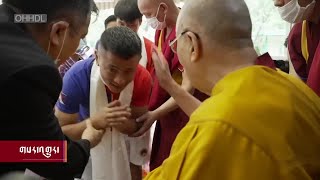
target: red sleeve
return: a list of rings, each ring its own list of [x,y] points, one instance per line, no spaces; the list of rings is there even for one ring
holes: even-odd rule
[[[147,63],[146,67],[147,71],[151,74],[154,68],[153,62],[152,59],[152,47],[153,43],[149,40],[146,38],[144,38],[145,45],[147,56]]]
[[[140,65],[138,65],[138,68],[135,76],[134,83],[134,87],[132,99],[131,106],[138,107],[148,106],[149,101],[152,87],[152,80],[151,76],[147,70]]]
[[[301,45],[301,35],[302,23],[297,23],[292,29],[289,35],[288,40],[288,47],[290,58],[295,70],[300,77],[300,78],[305,79],[307,78],[307,66],[306,61],[303,56],[302,54]]]
[[[320,75],[319,77],[320,71],[320,42],[317,49],[317,50],[314,56],[314,61],[312,63],[311,70],[310,68],[309,76],[307,82],[308,86],[312,89],[320,96]]]

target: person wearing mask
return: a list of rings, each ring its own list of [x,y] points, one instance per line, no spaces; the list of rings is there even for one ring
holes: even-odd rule
[[[177,135],[186,124],[188,122],[189,118],[177,105],[174,100],[165,90],[160,87],[158,80],[154,72],[150,75],[152,75],[154,82],[149,105],[149,112],[137,119],[138,122],[144,122],[143,127],[136,133],[132,136],[138,136],[146,132],[156,120],[156,125],[153,140],[150,162],[150,170],[157,168],[169,156],[171,147]],[[155,39],[155,43],[159,49],[159,50],[163,52],[167,60],[170,67],[170,71],[175,80],[185,89],[190,92],[193,92],[193,88],[187,84],[189,84],[187,79],[182,77],[183,68],[180,64],[177,56],[170,47],[169,44],[176,36],[175,24],[179,13],[179,9],[175,4],[173,0],[138,0],[138,7],[141,13],[147,18],[147,22],[152,28],[156,29]],[[195,90],[193,94],[196,97],[201,101],[207,98],[208,96]]]
[[[161,166],[150,173],[145,179],[149,180],[158,179],[196,179],[207,180],[212,179],[235,180],[271,180],[296,179],[303,180],[318,178],[320,173],[320,122],[320,98],[301,81],[283,72],[266,67],[254,65],[257,57],[251,37],[252,27],[249,11],[244,0],[204,0],[196,1],[188,0],[179,14],[177,25],[177,38],[172,42],[172,46],[177,52],[181,63],[184,67],[192,86],[211,96],[194,111],[189,122],[178,135],[172,147],[170,155]],[[169,66],[163,54],[155,46],[152,55],[156,72],[162,87],[166,89],[182,107],[185,97],[191,96],[171,78]],[[192,104],[184,102],[184,106],[191,106]],[[206,16],[198,12],[207,12]]]
[[[3,0],[0,6],[0,52],[2,55],[0,63],[1,71],[0,75],[1,97],[1,116],[3,120],[0,133],[0,140],[35,140],[67,140],[67,163],[20,163],[0,164],[0,174],[4,174],[10,171],[25,171],[27,168],[43,177],[50,179],[72,179],[77,176],[81,175],[87,163],[89,156],[90,147],[93,147],[100,141],[103,134],[103,130],[96,130],[92,127],[93,123],[88,122],[87,125],[80,138],[76,141],[71,140],[64,135],[54,114],[53,110],[60,93],[62,85],[61,79],[57,67],[68,57],[73,54],[79,44],[80,39],[86,36],[90,22],[91,12],[97,13],[97,8],[92,0],[65,1],[61,0],[44,0],[40,1],[32,0]],[[14,14],[47,14],[47,23],[14,23]]]
[[[275,6],[277,6],[281,17],[286,21],[290,23],[296,23],[291,30],[288,40],[288,47],[289,55],[295,70],[299,77],[305,82],[320,96],[320,79],[318,79],[320,71],[320,42],[319,44],[320,36],[320,0],[291,0],[287,1],[281,0],[275,0]]]
[[[148,70],[149,73],[152,73],[153,69],[153,63],[151,57],[151,49],[153,44],[151,41],[144,37],[140,34],[138,32],[140,26],[142,22],[142,15],[139,10],[137,4],[137,0],[122,0],[118,1],[114,9],[114,13],[116,17],[117,24],[120,26],[125,26],[131,29],[137,33],[139,34],[142,44],[142,57],[139,63]]]
[[[93,179],[114,180],[137,180],[141,179],[142,171],[141,167],[148,159],[147,155],[149,144],[149,136],[143,136],[134,138],[128,137],[139,129],[140,124],[133,120],[146,112],[149,100],[149,96],[152,86],[152,78],[146,69],[139,64],[141,57],[141,41],[138,35],[133,31],[126,27],[114,27],[108,29],[102,34],[100,43],[97,51],[95,57],[80,61],[73,66],[66,74],[63,80],[62,97],[57,103],[55,112],[64,133],[74,140],[78,140],[85,129],[87,120],[102,122],[97,129],[107,126],[106,132],[98,146],[91,150],[91,158],[84,173],[83,179],[89,180]],[[105,121],[100,121],[101,117],[104,117]]]

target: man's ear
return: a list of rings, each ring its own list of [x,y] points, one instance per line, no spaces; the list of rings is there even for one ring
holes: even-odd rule
[[[69,26],[69,23],[64,21],[60,21],[58,22],[54,22],[56,23],[52,24],[50,34],[50,40],[52,44],[52,45],[57,46],[61,46],[65,37],[66,32]]]
[[[163,3],[161,3],[160,6],[160,8],[163,8],[165,14],[167,14],[168,8],[167,4]]]
[[[191,32],[187,32],[186,34],[191,44],[189,51],[190,51],[191,57],[190,55],[190,60],[193,62],[195,62],[200,59],[201,51],[201,45],[199,40],[195,34]]]

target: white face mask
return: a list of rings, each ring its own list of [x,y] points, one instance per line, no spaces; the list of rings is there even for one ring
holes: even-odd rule
[[[301,7],[298,2],[298,0],[291,0],[290,2],[283,6],[278,8],[278,10],[282,19],[290,23],[293,23],[300,22],[306,19],[312,12],[314,8],[316,2],[313,0],[309,5],[305,7]]]
[[[160,30],[164,29],[166,27],[166,23],[165,18],[166,20],[166,15],[165,13],[164,21],[162,22],[160,22],[157,18],[159,12],[160,6],[162,4],[160,4],[157,11],[156,16],[151,18],[147,18],[147,24],[151,26],[153,29]]]

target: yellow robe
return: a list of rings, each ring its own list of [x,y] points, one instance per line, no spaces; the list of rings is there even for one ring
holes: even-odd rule
[[[145,179],[150,180],[269,180],[285,180],[290,179],[305,180],[320,172],[320,98],[301,81],[281,72],[260,66],[253,66],[239,70],[228,75],[222,80],[218,82],[212,92],[212,96],[201,105],[192,115],[189,122],[176,138],[169,157],[161,166],[150,173]]]

